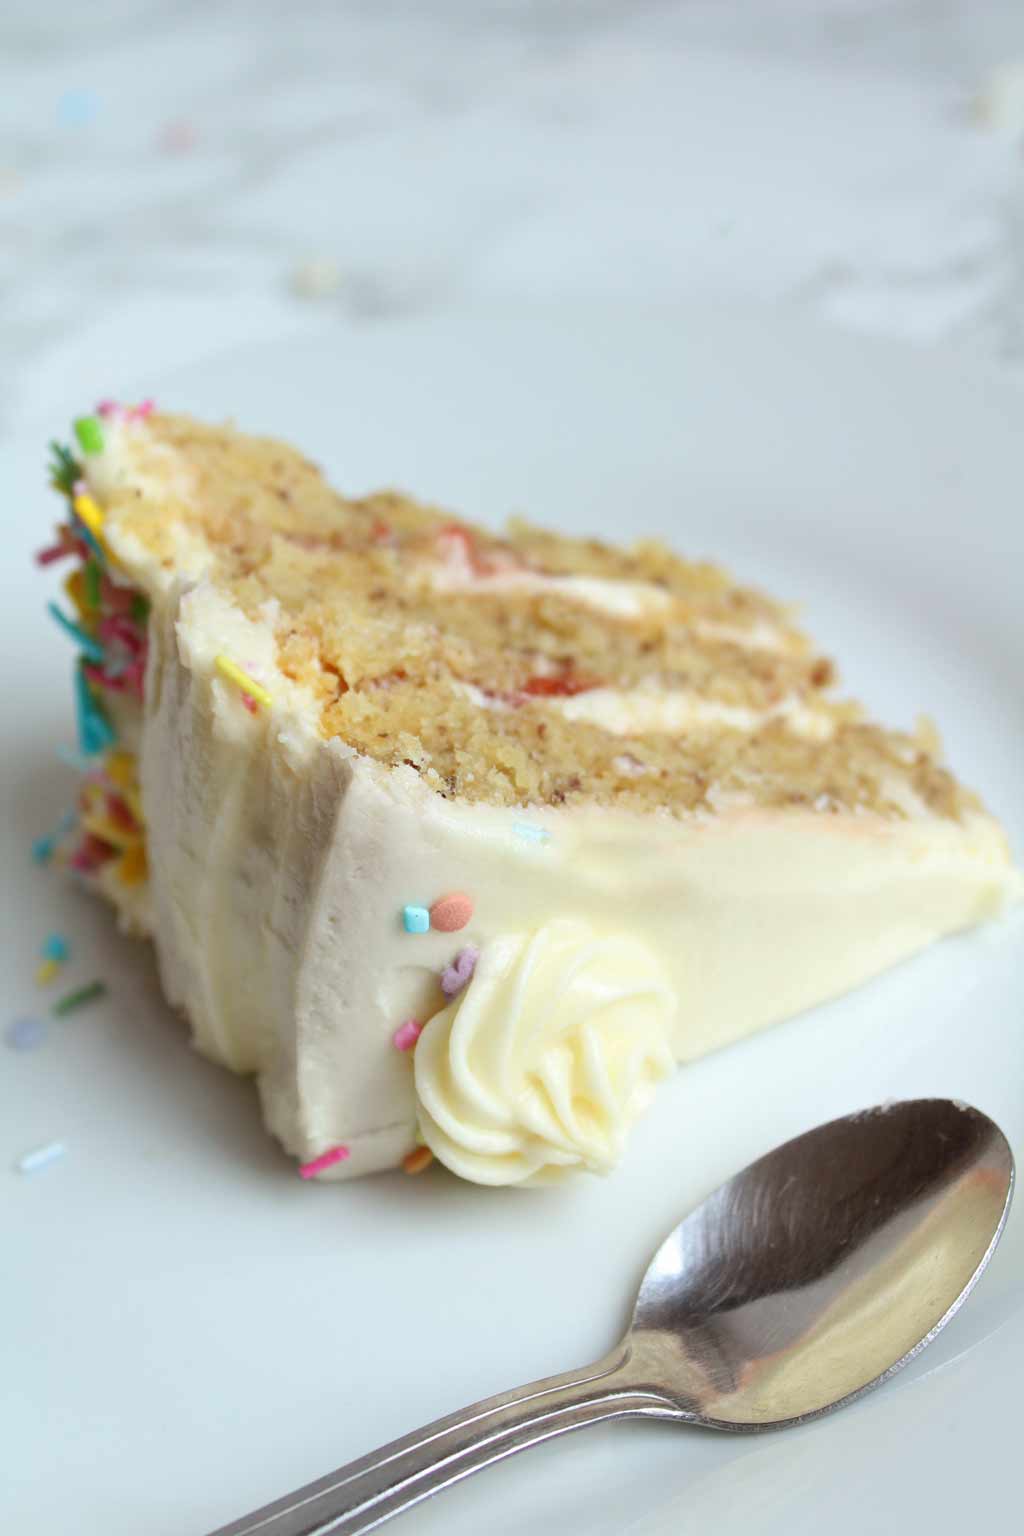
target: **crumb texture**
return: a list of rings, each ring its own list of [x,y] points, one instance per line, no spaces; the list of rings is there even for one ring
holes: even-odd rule
[[[871,810],[896,818],[932,813],[955,818],[977,803],[938,762],[935,736],[889,732],[867,721],[856,704],[834,699],[834,666],[814,649],[785,607],[707,563],[689,563],[651,540],[620,549],[596,540],[568,539],[516,521],[498,535],[392,491],[350,500],[332,490],[315,466],[284,444],[157,413],[132,433],[132,467],[109,498],[106,514],[170,570],[179,560],[181,528],[208,555],[205,572],[253,620],[271,615],[279,669],[313,691],[322,732],[387,765],[411,764],[441,796],[506,805],[597,803],[681,815],[714,811],[729,800],[771,806],[800,805],[828,813]]]

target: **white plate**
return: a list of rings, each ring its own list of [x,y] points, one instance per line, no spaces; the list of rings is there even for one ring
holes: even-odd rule
[[[663,1090],[615,1176],[552,1192],[488,1192],[436,1174],[307,1187],[259,1127],[253,1088],[196,1058],[158,994],[147,950],[115,936],[105,911],[29,861],[29,839],[52,823],[73,790],[52,744],[71,740],[67,645],[41,616],[47,585],[26,564],[52,510],[39,489],[36,442],[17,455],[6,487],[5,645],[38,648],[7,682],[3,875],[13,916],[3,934],[9,1013],[39,1010],[32,959],[43,934],[60,927],[75,940],[69,979],[106,978],[110,999],[54,1025],[42,1050],[0,1054],[0,1151],[7,1166],[30,1146],[61,1137],[67,1157],[31,1178],[1,1173],[3,1527],[47,1536],[173,1536],[206,1530],[436,1415],[506,1386],[597,1357],[616,1336],[646,1257],[675,1219],[728,1174],[781,1139],[828,1117],[889,1096],[947,1094],[975,1101],[1024,1146],[1021,918],[944,944],[858,992],[684,1071]],[[907,724],[923,709],[943,723],[952,761],[1006,819],[1019,854],[1024,846],[1024,624],[1021,619],[1020,383],[953,358],[840,339],[788,318],[744,311],[564,308],[463,311],[379,329],[333,329],[318,342],[250,348],[165,380],[120,380],[173,405],[293,436],[351,490],[397,482],[467,513],[496,518],[519,508],[572,529],[660,533],[806,604],[807,621],[843,661],[846,680],[884,718]],[[882,1392],[816,1427],[763,1439],[702,1435],[662,1426],[596,1429],[486,1473],[408,1519],[417,1532],[743,1533],[925,1529],[941,1534],[994,1517],[1019,1481],[1001,1465],[1019,1446],[1019,1379],[1024,1360],[1024,1217],[1019,1212],[975,1298],[923,1358]],[[98,375],[81,383],[86,402],[116,382]]]

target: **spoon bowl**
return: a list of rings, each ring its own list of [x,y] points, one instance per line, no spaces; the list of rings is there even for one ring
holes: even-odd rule
[[[849,1402],[891,1376],[930,1342],[961,1306],[993,1253],[1007,1219],[1014,1181],[1013,1157],[1002,1131],[980,1111],[950,1100],[926,1099],[890,1104],[830,1122],[782,1145],[721,1186],[667,1236],[647,1268],[626,1338],[599,1363],[486,1400],[413,1433],[218,1531],[219,1536],[356,1536],[491,1463],[554,1436],[608,1419],[653,1418],[730,1431],[759,1431],[799,1424]]]
[[[630,1336],[634,1369],[650,1361],[652,1381],[672,1391],[680,1413],[728,1430],[759,1430],[805,1420],[847,1402],[897,1371],[935,1336],[967,1297],[998,1241],[1009,1209],[1014,1177],[1013,1155],[1000,1129],[979,1111],[943,1099],[898,1102],[825,1124],[780,1146],[721,1186],[667,1236],[645,1274],[635,1306]]]

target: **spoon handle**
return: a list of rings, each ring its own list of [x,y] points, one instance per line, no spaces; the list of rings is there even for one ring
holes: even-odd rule
[[[639,1389],[628,1378],[629,1349],[625,1343],[594,1366],[546,1379],[484,1401],[444,1418],[355,1461],[273,1503],[213,1532],[211,1536],[353,1536],[369,1531],[436,1492],[498,1460],[560,1434],[607,1419],[638,1416],[676,1417],[669,1400],[650,1390]]]

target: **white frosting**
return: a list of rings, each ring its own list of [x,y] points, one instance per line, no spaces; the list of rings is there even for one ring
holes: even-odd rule
[[[437,590],[466,592],[483,597],[521,593],[560,596],[615,617],[632,619],[662,615],[674,602],[672,594],[652,583],[586,576],[559,576],[526,570],[510,569],[487,575],[478,574],[463,553],[457,552],[431,572],[430,581]]]
[[[466,991],[430,1020],[415,1050],[415,1079],[423,1138],[437,1157],[460,1176],[487,1184],[548,1182],[578,1166],[605,1173],[619,1161],[629,1127],[647,1105],[657,1083],[675,1064],[671,1041],[678,1004],[656,955],[636,937],[599,930],[573,919],[554,919],[532,935],[501,936],[487,943]]]
[[[649,733],[680,734],[688,730],[720,726],[743,732],[753,732],[775,720],[782,720],[797,734],[815,739],[825,739],[833,733],[834,725],[829,714],[804,706],[798,698],[787,698],[772,708],[761,710],[726,704],[689,691],[643,688],[625,691],[608,688],[596,688],[568,698],[548,700],[549,706],[570,721],[585,721],[617,734],[631,735]]]
[[[417,1144],[418,1106],[413,1062],[392,1044],[396,1027],[410,1016],[430,1020],[419,1081],[432,1106],[423,1129],[441,1155],[470,1176],[495,1178],[499,1164],[471,1144],[483,1124],[465,1110],[470,1087],[484,1085],[520,1141],[506,1166],[514,1177],[554,1167],[568,1148],[580,1166],[606,1166],[643,1092],[629,1093],[631,1062],[653,1083],[667,1043],[684,1062],[847,989],[943,934],[993,916],[1019,888],[1001,831],[986,815],[955,821],[762,810],[739,801],[690,820],[601,809],[509,809],[444,800],[410,768],[388,769],[318,735],[312,702],[276,668],[272,625],[248,621],[211,587],[172,581],[111,520],[105,531],[115,555],[153,599],[140,768],[148,841],[152,930],[165,992],[188,1014],[199,1050],[237,1070],[256,1073],[267,1122],[287,1148],[305,1161],[342,1142],[351,1155],[322,1176],[342,1179],[394,1165]],[[542,1135],[529,1074],[538,1064],[556,1080],[559,1059],[550,1033],[569,1021],[577,1045],[595,1035],[609,1072],[609,1096],[592,1123],[552,1114]],[[567,917],[575,934],[601,938],[586,985],[623,990],[624,997],[588,1027],[578,983],[567,978],[552,932]],[[475,911],[463,932],[409,935],[399,920],[405,903],[429,904],[452,890],[469,892]],[[438,975],[464,944],[483,950],[479,977],[453,1009],[446,1009]],[[273,699],[254,716],[214,667],[221,650],[258,675]],[[501,999],[527,966],[529,943],[503,971],[506,936],[547,935],[514,1019],[506,1017]],[[556,976],[559,1007],[548,1018],[536,999],[548,972]],[[451,1075],[452,1048],[470,1035],[471,1075]],[[583,1046],[560,1082],[586,1067]],[[548,836],[522,836],[523,822]],[[638,1041],[625,1041],[627,1014]]]

